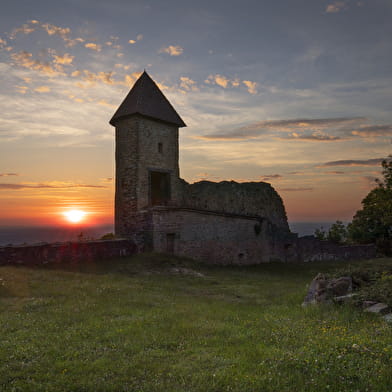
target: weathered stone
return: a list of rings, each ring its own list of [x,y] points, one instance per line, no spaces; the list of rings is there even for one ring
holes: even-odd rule
[[[355,293],[349,293],[349,294],[341,296],[334,297],[333,300],[336,303],[341,304],[345,303],[350,302],[350,300],[354,297],[358,295]]]
[[[367,301],[363,301],[362,304],[362,308],[365,309],[370,307],[371,306],[376,304],[377,302],[378,301],[373,301],[365,300]]]
[[[328,282],[326,278],[323,274],[319,273],[313,280],[310,285],[306,296],[302,305],[303,306],[311,305],[312,304],[325,303],[330,301],[328,297],[327,286]]]
[[[101,260],[106,260],[110,258],[128,256],[136,253],[137,251],[135,244],[127,240],[100,240],[96,241],[76,242],[59,243],[36,245],[10,246],[0,247],[0,265],[11,264],[15,264],[38,265],[54,263],[86,263]]]
[[[328,282],[327,289],[329,293],[333,296],[344,296],[352,292],[352,278],[348,276],[344,276],[346,277],[342,277],[335,279],[333,279]]]
[[[365,312],[367,312],[379,314],[384,315],[390,312],[390,308],[387,304],[381,303],[376,303],[376,304],[369,307],[365,309]]]
[[[392,313],[387,313],[389,314],[385,314],[383,317],[384,320],[389,323],[392,323]]]

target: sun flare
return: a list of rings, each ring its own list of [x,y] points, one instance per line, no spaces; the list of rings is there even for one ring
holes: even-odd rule
[[[86,216],[86,212],[81,210],[70,210],[63,213],[65,217],[69,222],[74,223],[78,223],[84,220],[85,216]]]

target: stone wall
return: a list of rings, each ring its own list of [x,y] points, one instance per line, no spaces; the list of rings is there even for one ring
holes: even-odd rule
[[[134,231],[130,228],[137,212],[148,207],[150,203],[150,171],[156,171],[166,173],[170,176],[170,191],[171,199],[169,204],[178,205],[182,198],[183,182],[179,177],[178,152],[178,126],[151,119],[138,115],[134,115],[116,122],[116,185],[115,208],[115,230],[117,235],[127,236]]]
[[[322,241],[312,236],[299,237],[295,244],[296,250],[292,254],[296,254],[295,259],[299,261],[309,262],[310,261],[321,261],[344,260],[351,260],[370,259],[376,257],[376,248],[374,244],[366,245],[341,245],[333,243],[329,241]]]
[[[213,264],[233,264],[237,265],[254,264],[284,259],[286,241],[292,240],[292,235],[288,234],[282,236],[282,232],[266,219],[262,219],[255,216],[244,216],[226,213],[216,213],[209,211],[195,210],[183,208],[156,208],[152,209],[153,250],[160,252],[171,252],[177,255],[189,257]]]
[[[54,263],[85,263],[119,257],[127,256],[137,253],[137,248],[133,242],[126,240],[106,240],[104,241],[97,241],[75,242],[29,245],[15,246],[8,246],[0,247],[0,265],[12,264],[27,265],[40,265]]]
[[[188,184],[185,190],[183,205],[190,208],[220,212],[242,215],[258,216],[266,218],[282,231],[289,232],[287,218],[283,202],[279,195],[270,184],[263,182],[257,182],[239,183],[232,181],[225,181],[217,183],[208,181],[203,181],[192,184]]]

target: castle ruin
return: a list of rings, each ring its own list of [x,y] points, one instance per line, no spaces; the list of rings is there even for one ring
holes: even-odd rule
[[[233,181],[225,181],[218,183],[206,181],[189,184],[179,177],[179,153],[178,130],[186,125],[149,75],[145,71],[137,81],[110,121],[111,125],[115,126],[116,153],[115,231],[117,236],[133,240],[141,251],[150,251],[167,252],[204,260],[210,260],[224,264],[251,264],[279,259],[286,253],[293,236],[290,232],[282,199],[269,183],[261,182],[237,183]]]
[[[186,125],[149,75],[144,71],[109,122],[115,127],[116,190],[115,195],[115,235],[127,239],[134,243],[139,251],[149,251],[166,252],[218,264],[255,264],[277,260],[285,261],[348,258],[362,252],[367,255],[373,254],[370,248],[343,249],[333,244],[321,244],[318,240],[308,238],[303,241],[290,231],[282,199],[270,184],[263,182],[237,183],[233,181],[214,182],[204,181],[190,184],[180,178],[178,129]]]

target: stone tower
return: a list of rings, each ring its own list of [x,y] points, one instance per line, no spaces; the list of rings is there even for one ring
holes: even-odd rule
[[[149,232],[148,223],[146,218],[148,210],[155,206],[169,206],[178,204],[181,197],[181,182],[179,178],[179,170],[178,157],[179,153],[178,140],[178,129],[186,125],[149,75],[144,71],[113,116],[109,123],[115,127],[116,190],[115,195],[115,229],[116,235],[128,238],[134,237],[135,233]]]

